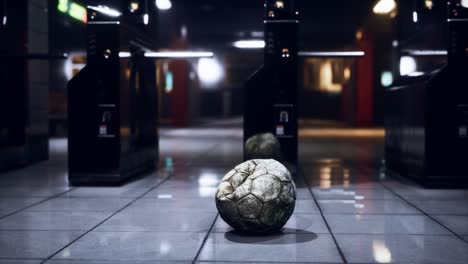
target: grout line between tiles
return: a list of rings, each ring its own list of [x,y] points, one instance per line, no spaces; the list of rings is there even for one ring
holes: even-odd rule
[[[92,228],[79,236],[61,248],[53,254],[48,257],[43,261],[40,263],[42,264],[56,256],[56,255],[64,249],[71,245],[86,235],[91,232],[111,218],[117,214],[121,212],[133,204],[138,200],[161,185],[163,183],[173,175],[168,175],[168,176],[151,188],[132,201],[127,204],[100,222]],[[157,174],[160,171],[156,171]]]
[[[58,197],[62,195],[72,191],[76,189],[77,188],[72,188],[68,190],[57,194],[48,198],[45,198],[45,199],[28,206],[12,212],[3,216],[0,217],[0,220],[15,214],[19,212],[21,212],[28,209],[40,204],[48,201]]]
[[[215,218],[210,227],[210,228],[206,234],[206,235],[203,240],[201,245],[193,261],[191,262],[194,264],[196,263],[203,248],[207,241],[210,234],[211,234],[217,220],[219,216],[219,214],[217,214]]]
[[[218,213],[215,218],[210,227],[210,228],[207,233],[199,249],[198,250],[196,255],[193,261],[191,262],[194,264],[198,261],[199,255],[200,255],[203,248],[206,243],[210,234],[211,234],[217,220],[219,216],[219,213]],[[210,150],[215,148],[223,142],[220,142],[216,144],[215,143],[215,147],[214,145],[212,149],[211,147]]]
[[[421,213],[429,218],[447,230],[458,238],[462,240],[463,242],[468,243],[463,237],[455,232],[432,216],[423,210],[416,206],[416,205],[409,201],[389,187],[386,184],[382,183],[381,184],[382,186],[400,198],[408,204],[413,207],[417,210],[421,212]]]
[[[332,238],[334,242],[340,256],[344,264],[348,264],[348,262],[340,246],[337,241],[336,237],[332,231],[330,226],[326,219],[321,207],[310,186],[301,169],[300,168],[299,173],[302,177],[309,191],[312,196],[315,203],[320,212],[320,214]]]

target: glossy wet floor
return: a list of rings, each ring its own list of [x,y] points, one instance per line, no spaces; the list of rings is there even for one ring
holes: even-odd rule
[[[226,172],[242,160],[242,131],[234,127],[223,129],[206,126],[192,129],[164,129],[161,134],[161,168],[145,177],[121,187],[105,188],[74,188],[68,186],[66,166],[66,140],[51,140],[51,160],[30,167],[0,175],[0,263],[63,263],[67,264],[106,263],[328,263],[468,263],[468,190],[428,190],[400,180],[388,178],[382,168],[383,142],[381,131],[349,132],[344,131],[324,136],[312,129],[302,134],[300,149],[302,175],[296,179],[298,198],[295,213],[280,234],[261,237],[254,237],[237,234],[218,217],[213,198],[218,182]]]

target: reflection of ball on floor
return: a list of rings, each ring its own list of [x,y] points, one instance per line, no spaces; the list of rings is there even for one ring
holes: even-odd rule
[[[232,227],[239,231],[257,233],[266,233],[278,230],[282,228],[291,216],[295,208],[296,192],[295,185],[290,173],[281,163],[271,160],[250,160],[239,165],[225,175],[217,190],[216,199],[216,204],[221,217],[226,222]]]

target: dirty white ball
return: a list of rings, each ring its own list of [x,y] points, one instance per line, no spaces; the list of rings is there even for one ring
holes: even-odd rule
[[[225,175],[218,188],[216,195],[216,204],[221,217],[225,222],[238,231],[254,233],[267,233],[279,230],[284,226],[294,211],[296,198],[296,188],[290,172],[282,164],[275,160],[270,159],[268,160],[250,160],[239,165]]]

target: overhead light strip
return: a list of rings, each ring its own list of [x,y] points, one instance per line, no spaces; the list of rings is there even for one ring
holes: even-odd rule
[[[165,58],[169,59],[174,58],[186,59],[195,58],[210,58],[214,57],[214,53],[212,52],[207,52],[185,51],[165,51],[163,52],[147,52],[143,55],[148,58],[159,58],[163,59]],[[127,58],[131,56],[131,52],[119,52],[119,57],[123,58]]]
[[[363,51],[354,51],[334,52],[323,52],[319,51],[315,52],[316,51],[300,51],[299,53],[298,51],[298,56],[303,57],[361,57],[365,56],[365,52]]]

